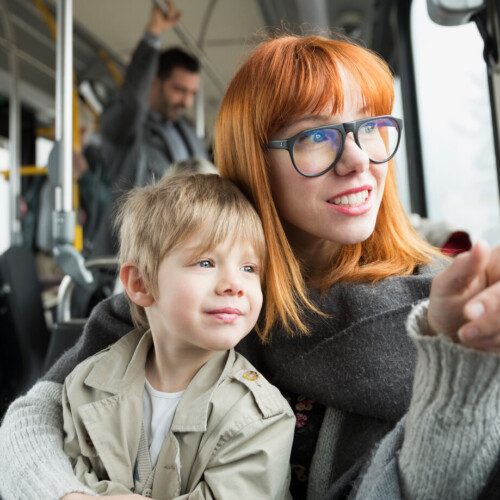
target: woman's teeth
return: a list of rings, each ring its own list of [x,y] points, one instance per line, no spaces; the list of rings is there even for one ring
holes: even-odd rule
[[[330,203],[341,206],[350,206],[352,207],[361,205],[365,202],[369,195],[368,190],[365,190],[360,192],[342,196],[334,198]]]

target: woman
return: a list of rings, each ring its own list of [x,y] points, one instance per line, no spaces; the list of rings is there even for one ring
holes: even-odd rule
[[[264,343],[255,338],[239,345],[241,350],[289,399],[297,418],[292,464],[292,492],[295,499],[342,498],[475,498],[483,488],[500,448],[500,429],[495,387],[500,376],[500,358],[478,350],[496,350],[500,342],[494,335],[500,331],[500,282],[499,248],[491,252],[484,243],[458,258],[434,279],[428,302],[431,281],[441,261],[440,255],[413,231],[397,198],[392,161],[401,133],[401,121],[390,116],[393,101],[392,78],[387,65],[374,54],[349,42],[287,36],[261,44],[235,76],[223,101],[216,128],[215,159],[222,175],[235,180],[254,202],[261,217],[270,251],[266,273],[265,312],[258,331]],[[61,446],[59,384],[77,362],[120,337],[131,328],[125,301],[121,296],[103,303],[93,314],[82,339],[28,395],[13,404],[3,424],[0,444],[8,460],[0,461],[0,492],[9,500],[16,488],[32,493],[47,488],[41,498],[55,498],[71,491],[88,492],[73,480],[57,448]],[[13,457],[20,456],[35,463],[37,450],[43,455],[47,469],[14,464]],[[478,349],[465,349],[461,343]]]

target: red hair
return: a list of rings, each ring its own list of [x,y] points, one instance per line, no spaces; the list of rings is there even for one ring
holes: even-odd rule
[[[342,75],[348,74],[359,86],[365,107],[372,116],[391,114],[394,99],[393,78],[388,65],[373,52],[346,40],[333,40],[317,36],[285,36],[262,43],[236,73],[229,86],[221,105],[216,125],[214,146],[215,162],[221,174],[237,183],[253,201],[262,220],[268,246],[269,255],[266,272],[265,324],[262,329],[264,339],[278,317],[291,334],[295,331],[308,332],[302,317],[303,307],[314,308],[307,299],[306,288],[299,264],[287,239],[274,203],[267,170],[266,145],[269,139],[290,120],[303,114],[319,112],[328,106],[334,114],[343,110],[344,100]],[[373,282],[390,276],[411,274],[417,265],[431,261],[440,253],[423,240],[413,229],[398,198],[392,162],[390,161],[383,196],[374,232],[366,241],[342,247],[338,255],[332,256],[331,271],[321,284],[324,291],[335,282]]]

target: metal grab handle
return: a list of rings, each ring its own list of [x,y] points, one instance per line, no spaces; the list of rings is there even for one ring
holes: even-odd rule
[[[76,283],[70,275],[65,275],[59,286],[57,300],[58,301],[56,317],[58,323],[66,323],[71,321],[71,299]],[[108,257],[101,257],[89,260],[84,264],[88,271],[95,269],[117,270],[118,266],[118,259],[114,256],[110,256]],[[118,292],[119,288],[115,288],[114,293]]]

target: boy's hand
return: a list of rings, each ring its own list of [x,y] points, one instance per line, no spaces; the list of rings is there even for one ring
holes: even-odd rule
[[[180,20],[182,14],[176,8],[173,2],[169,1],[165,1],[167,12],[165,16],[160,8],[153,4],[153,7],[150,20],[146,28],[146,31],[155,35],[159,36],[164,32],[174,27]],[[163,2],[163,0],[158,1]]]
[[[469,347],[492,352],[500,352],[500,247],[490,250],[486,242],[479,242],[468,252],[458,255],[450,266],[434,278],[431,289],[428,316],[429,327],[433,333],[443,333],[451,337],[455,342],[459,342]]]

